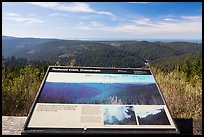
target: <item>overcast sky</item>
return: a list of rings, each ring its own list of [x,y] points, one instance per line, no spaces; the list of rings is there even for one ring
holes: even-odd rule
[[[68,2],[64,3],[58,2],[28,2],[30,3],[22,2],[3,2],[2,11],[2,35],[22,37],[56,38],[69,39],[197,39],[202,40],[202,2],[131,2],[86,2],[82,3],[78,2]]]

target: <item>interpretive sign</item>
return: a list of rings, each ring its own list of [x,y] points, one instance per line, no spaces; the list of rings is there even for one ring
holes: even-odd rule
[[[56,134],[81,133],[85,134],[88,133],[111,133],[113,134],[122,133],[180,133],[179,132],[171,116],[162,94],[161,93],[152,73],[149,69],[117,68],[80,67],[54,66],[50,66],[48,69],[32,107],[24,127],[23,134],[41,134],[52,133]]]

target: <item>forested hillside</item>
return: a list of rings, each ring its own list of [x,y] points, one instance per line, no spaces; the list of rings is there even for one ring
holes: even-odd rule
[[[48,66],[53,65],[89,66],[114,67],[144,67],[145,62],[149,60],[149,67],[152,71],[159,85],[173,116],[180,118],[202,118],[202,45],[195,43],[175,42],[163,43],[165,42],[127,41],[80,41],[58,40],[50,39],[52,40],[41,40],[21,45],[24,41],[12,42],[10,40],[17,38],[4,37],[3,39],[2,74],[2,115],[18,115],[25,116],[27,115],[39,88]],[[13,44],[9,44],[8,39]]]
[[[26,38],[13,38],[3,37],[2,50],[2,54],[4,58],[15,56],[15,57],[26,58],[29,60],[39,60],[48,61],[53,64],[57,63],[63,65],[65,65],[72,60],[76,60],[78,66],[82,66],[115,67],[143,67],[147,59],[151,62],[156,60],[163,59],[171,57],[175,57],[188,54],[201,53],[202,49],[202,44],[195,43],[181,42],[159,42],[137,41],[88,41],[70,40],[48,39]]]

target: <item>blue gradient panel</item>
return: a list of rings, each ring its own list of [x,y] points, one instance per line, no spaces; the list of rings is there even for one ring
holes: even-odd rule
[[[38,103],[60,103],[81,104],[129,104],[150,105],[162,105],[163,101],[157,87],[155,83],[100,83],[71,83],[51,82],[46,82],[43,88],[39,98]]]

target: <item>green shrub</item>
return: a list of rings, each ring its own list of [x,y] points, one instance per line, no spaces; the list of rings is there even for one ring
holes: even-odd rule
[[[4,67],[2,70],[2,115],[27,115],[29,111],[37,92],[41,83],[42,79],[44,76],[44,72],[40,72],[38,68],[33,68],[29,66],[20,69],[20,72],[18,77],[12,77],[10,73]]]

